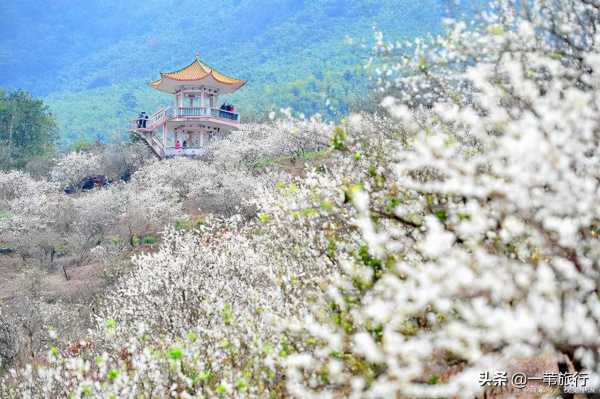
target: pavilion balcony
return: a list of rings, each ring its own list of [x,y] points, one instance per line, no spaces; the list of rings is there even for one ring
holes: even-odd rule
[[[216,108],[206,107],[168,107],[162,109],[150,116],[146,122],[145,127],[138,126],[138,120],[136,119],[131,120],[131,130],[142,132],[149,132],[160,127],[165,121],[188,119],[207,119],[220,120],[228,124],[239,124],[240,120],[240,115],[237,113]]]
[[[230,111],[222,110],[217,108],[203,107],[178,107],[177,110],[177,118],[194,117],[212,117],[216,118],[225,119],[229,121],[239,122],[239,114]]]

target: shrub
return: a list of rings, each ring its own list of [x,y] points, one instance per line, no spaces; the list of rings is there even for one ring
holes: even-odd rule
[[[57,183],[62,187],[71,187],[77,190],[80,182],[86,177],[99,174],[100,166],[101,165],[99,156],[90,152],[72,152],[58,159],[55,166],[51,172],[51,181]]]

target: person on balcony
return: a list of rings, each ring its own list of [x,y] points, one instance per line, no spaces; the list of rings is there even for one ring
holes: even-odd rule
[[[184,148],[182,149],[186,149],[188,148],[188,144],[186,140],[184,140],[183,143],[182,147]]]
[[[147,124],[149,117],[144,111],[143,127],[144,128],[148,127],[147,126]]]
[[[181,149],[181,144],[179,140],[177,140],[175,144],[175,149],[177,150]]]

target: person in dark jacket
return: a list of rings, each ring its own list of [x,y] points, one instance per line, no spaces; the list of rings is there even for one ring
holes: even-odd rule
[[[146,113],[144,116],[143,124],[143,128],[147,128],[147,124],[149,117]]]
[[[144,116],[144,112],[142,112],[138,115],[137,122],[137,128],[141,128],[143,123]]]

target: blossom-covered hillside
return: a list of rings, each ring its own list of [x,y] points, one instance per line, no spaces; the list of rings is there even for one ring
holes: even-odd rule
[[[600,156],[600,4],[592,0],[500,0],[475,23],[453,22],[445,35],[412,43],[389,43],[378,33],[375,54],[383,66],[376,75],[381,100],[376,113],[354,113],[336,126],[313,119],[276,118],[267,124],[250,126],[215,144],[203,160],[170,160],[137,165],[131,181],[66,199],[51,186],[66,183],[81,153],[63,158],[48,183],[33,182],[27,175],[0,174],[3,228],[15,237],[39,237],[37,230],[56,222],[44,206],[55,200],[54,210],[67,203],[81,218],[94,200],[93,211],[107,212],[91,219],[127,226],[131,237],[162,230],[159,247],[140,252],[100,297],[93,312],[94,327],[68,344],[51,328],[44,356],[28,366],[14,362],[0,384],[0,392],[7,397],[223,397],[432,398],[524,395],[559,396],[573,390],[600,391]],[[76,248],[109,260],[115,248],[104,238]],[[531,379],[561,372],[561,383]],[[61,236],[91,225],[72,223]],[[485,377],[506,373],[507,383]],[[514,375],[530,377],[524,387]],[[0,339],[10,335],[3,326]]]

